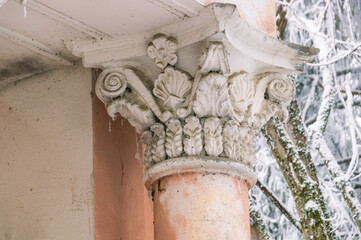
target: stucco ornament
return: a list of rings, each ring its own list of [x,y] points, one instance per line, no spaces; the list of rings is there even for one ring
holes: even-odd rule
[[[154,83],[154,87],[153,92],[155,96],[162,100],[167,108],[171,110],[176,111],[179,107],[185,100],[185,96],[189,91],[191,87],[191,83],[189,80],[188,74],[182,72],[171,67],[167,67],[164,71],[164,73],[160,74]]]
[[[224,152],[226,157],[233,159],[239,159],[241,155],[241,146],[240,129],[239,124],[237,121],[233,120],[229,120],[224,124],[223,133],[222,131],[223,142],[223,146]]]
[[[278,112],[283,112],[294,95],[294,84],[285,73],[266,71],[250,74],[243,70],[236,72],[230,72],[229,60],[223,42],[210,42],[199,57],[198,66],[193,78],[183,70],[170,66],[176,63],[177,59],[175,44],[176,40],[163,35],[156,35],[147,49],[150,58],[155,59],[157,67],[165,68],[154,81],[149,80],[139,69],[128,67],[106,69],[99,76],[96,87],[96,92],[99,97],[106,105],[109,115],[113,117],[119,114],[127,118],[141,135],[142,142],[148,146],[144,153],[145,165],[148,168],[166,160],[191,156],[220,158],[229,161],[240,162],[250,167],[255,165],[255,155],[252,144],[259,130],[270,118]]]
[[[268,87],[267,92],[269,99],[275,102],[288,104],[290,102],[288,102],[294,94],[295,88],[294,90],[294,86],[292,83],[289,79],[275,79],[270,82]]]
[[[216,117],[210,117],[205,119],[204,127],[205,149],[207,155],[212,156],[218,156],[222,153],[223,149],[222,140],[222,134],[221,136],[222,130],[222,123],[220,119]]]
[[[167,128],[166,133],[166,145],[165,143],[166,148],[166,152],[168,157],[173,158],[181,156],[183,150],[182,137],[182,127],[181,122],[177,119],[170,119],[166,124]]]
[[[158,34],[158,35],[154,37],[148,47],[147,51],[150,58],[155,60],[156,65],[160,68],[164,69],[168,64],[174,66],[177,62],[178,58],[176,54],[177,48],[178,50],[178,45],[176,39],[167,36],[162,34]]]
[[[185,153],[189,156],[197,156],[201,154],[203,148],[202,133],[202,126],[201,126],[199,118],[198,118],[194,116],[190,116],[185,119],[184,132],[184,149]]]
[[[213,42],[213,43],[209,45],[209,47],[205,49],[199,60],[200,72],[205,73],[219,71],[225,74],[229,73],[229,71],[230,71],[226,53],[223,44],[219,42]]]
[[[160,123],[156,123],[150,127],[152,134],[153,132],[150,146],[148,145],[150,147],[151,157],[152,160],[146,160],[151,163],[152,162],[156,163],[165,160],[166,158],[165,146],[166,138],[164,127],[164,125]]]
[[[180,173],[194,172],[227,174],[244,180],[252,187],[257,180],[253,168],[257,160],[252,145],[259,131],[273,115],[287,116],[287,107],[295,93],[294,83],[287,75],[301,72],[305,64],[312,61],[318,53],[317,49],[301,46],[276,39],[252,28],[240,15],[235,5],[215,3],[205,8],[195,15],[144,33],[110,38],[94,42],[94,40],[70,42],[66,45],[70,51],[83,59],[84,67],[100,67],[104,70],[98,77],[95,89],[97,95],[104,103],[110,116],[114,118],[118,115],[127,118],[141,136],[141,140],[146,146],[144,161],[146,169],[143,179],[146,187],[150,188],[154,182],[164,177]],[[160,33],[151,38],[150,33]]]
[[[230,112],[231,108],[227,85],[227,78],[221,74],[215,73],[209,73],[201,79],[198,89],[197,89],[195,101],[193,105],[193,110],[199,117],[210,116],[219,116],[221,117],[230,116]]]
[[[100,74],[99,78],[100,80],[96,82],[96,86],[95,87],[97,92],[99,93],[98,96],[101,97],[101,100],[107,102],[111,101],[114,98],[121,96],[124,92],[126,88],[127,85],[126,78],[121,72],[113,71],[104,71]]]
[[[233,113],[236,119],[241,122],[243,119],[247,109],[252,103],[254,99],[254,83],[246,72],[241,72],[231,76],[228,80],[228,86],[231,103],[233,107]]]

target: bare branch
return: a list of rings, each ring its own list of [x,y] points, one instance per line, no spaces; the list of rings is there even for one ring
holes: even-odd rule
[[[292,215],[286,208],[282,202],[273,194],[271,190],[258,179],[256,183],[256,185],[269,199],[282,213],[300,232],[301,234],[302,232],[301,227],[298,220],[295,219]]]

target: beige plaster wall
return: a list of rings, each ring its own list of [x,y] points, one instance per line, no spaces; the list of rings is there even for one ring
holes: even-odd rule
[[[0,91],[0,240],[89,240],[94,239],[93,180],[92,137],[91,72],[80,67],[72,67],[50,72],[25,80]]]

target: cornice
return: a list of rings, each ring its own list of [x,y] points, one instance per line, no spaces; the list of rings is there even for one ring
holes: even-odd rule
[[[99,39],[73,40],[66,43],[66,47],[76,56],[82,57],[83,63],[85,67],[98,67],[102,68],[111,66],[122,61],[147,55],[147,47],[149,40],[156,34],[161,33],[173,37],[177,39],[179,48],[183,48],[192,44],[208,39],[208,40],[221,39],[224,41],[228,41],[233,48],[250,57],[267,65],[295,72],[302,71],[303,65],[313,60],[318,52],[318,49],[298,45],[276,39],[252,28],[245,22],[236,10],[236,5],[215,3],[200,11],[198,15],[146,32],[136,34],[111,37],[106,37]]]
[[[99,39],[71,40],[65,43],[68,50],[78,57],[82,57],[84,67],[97,67],[102,68],[112,66],[114,61],[124,60],[138,57],[147,56],[147,46],[154,35],[161,33],[176,38],[178,41],[178,47],[182,48],[197,42],[201,41],[210,36],[217,33],[218,27],[216,19],[209,8],[204,8],[198,15],[158,28],[151,30],[152,31],[126,35],[121,35],[113,37],[106,37]]]

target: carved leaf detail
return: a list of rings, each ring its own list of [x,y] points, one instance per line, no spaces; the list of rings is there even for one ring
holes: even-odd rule
[[[234,159],[238,159],[241,153],[240,152],[240,140],[239,123],[234,120],[228,120],[224,125],[222,134],[223,138],[223,144],[224,152],[226,157]]]
[[[156,124],[152,125],[150,129],[153,133],[152,143],[151,150],[152,156],[152,160],[157,163],[158,162],[165,160],[166,156],[165,147],[165,141],[166,139],[164,127],[161,123],[154,123]]]
[[[196,99],[193,105],[193,109],[196,114],[200,117],[209,116],[217,116],[224,117],[230,115],[231,105],[230,98],[228,93],[227,82],[227,78],[220,74],[215,73],[211,73],[202,78],[199,85],[196,95]]]
[[[154,37],[152,41],[149,45],[147,50],[148,52],[148,56],[152,59],[154,59],[157,67],[164,69],[168,64],[173,65],[175,65],[178,59],[176,52],[178,48],[178,45],[176,39],[167,36],[162,34],[159,34]]]
[[[254,101],[254,94],[255,94],[253,81],[251,80],[246,72],[241,72],[237,74],[232,76],[228,79],[228,83],[229,93],[233,109],[238,121],[242,121],[249,105]]]
[[[229,73],[230,70],[228,61],[227,56],[224,49],[224,45],[222,43],[218,42],[210,42],[210,44],[208,48],[204,51],[199,60],[199,64],[200,70],[203,73],[208,73],[212,71],[215,72],[215,71],[219,71],[225,74]]]
[[[246,125],[242,125],[239,130],[240,136],[240,160],[245,163],[251,165],[249,166],[254,167],[256,163],[255,151],[252,145],[257,135],[258,131],[255,130]]]
[[[257,160],[256,158],[256,154],[254,149],[252,145],[253,144],[249,144],[243,143],[240,145],[241,151],[240,151],[241,153],[240,160],[245,163],[252,167],[252,169],[255,165]]]
[[[155,80],[154,85],[153,94],[162,100],[167,108],[176,111],[179,107],[185,100],[185,96],[189,91],[191,87],[191,83],[188,75],[180,71],[176,70],[171,67],[167,67],[163,73],[159,75],[157,79]]]
[[[206,153],[210,156],[217,156],[221,154],[223,150],[222,139],[222,134],[221,136],[222,130],[222,125],[220,119],[215,117],[210,117],[205,120],[204,127],[204,135],[205,147]]]
[[[182,151],[182,127],[180,121],[176,119],[171,119],[167,122],[166,139],[166,145],[165,143],[166,151],[168,157],[173,158],[178,157],[181,155]]]
[[[154,163],[152,159],[152,155],[151,148],[152,147],[151,140],[153,136],[152,132],[148,130],[141,132],[141,137],[140,139],[141,143],[146,144],[147,146],[145,151],[144,152],[144,164],[146,167],[147,168],[151,167]]]
[[[198,118],[193,116],[191,116],[185,119],[186,123],[184,126],[184,151],[185,151],[187,155],[191,156],[200,155],[203,146],[202,145],[202,137],[201,133],[202,129]]]

